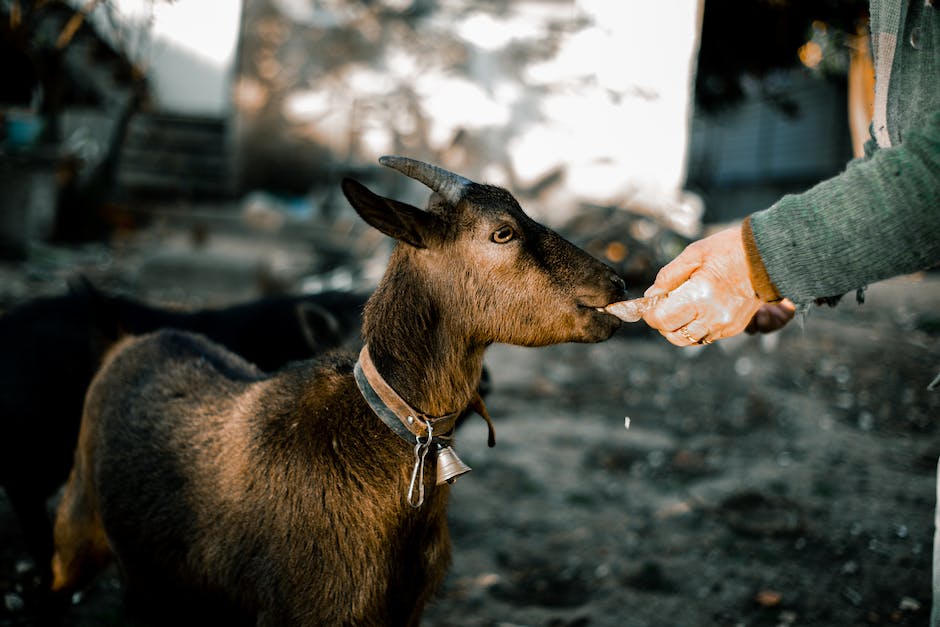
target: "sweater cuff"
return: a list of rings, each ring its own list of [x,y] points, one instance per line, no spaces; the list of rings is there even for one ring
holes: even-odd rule
[[[757,297],[764,302],[775,302],[780,301],[782,297],[770,278],[762,260],[751,226],[750,215],[743,222],[741,228],[743,243],[748,264],[751,282]]]

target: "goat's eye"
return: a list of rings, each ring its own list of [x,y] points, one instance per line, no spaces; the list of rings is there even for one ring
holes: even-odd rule
[[[502,226],[492,233],[491,240],[495,243],[500,244],[507,243],[515,237],[515,230],[510,226]]]

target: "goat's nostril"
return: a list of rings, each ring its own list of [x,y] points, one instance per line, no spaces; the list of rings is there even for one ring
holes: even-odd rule
[[[622,277],[615,273],[611,273],[609,276],[611,282],[620,290],[626,292],[626,283]]]

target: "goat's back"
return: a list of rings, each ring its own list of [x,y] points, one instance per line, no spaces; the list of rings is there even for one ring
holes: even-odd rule
[[[352,377],[353,357],[334,355],[295,364],[271,376],[200,336],[176,331],[163,331],[120,343],[93,381],[86,402],[76,467],[85,466],[107,538],[126,573],[130,599],[159,597],[165,605],[167,589],[187,591],[284,624],[370,623],[370,617],[393,617],[388,624],[408,624],[414,598],[426,597],[441,579],[450,555],[444,513],[447,491],[438,489],[421,511],[403,506],[412,451],[373,415],[359,395]],[[421,585],[429,590],[400,590]]]

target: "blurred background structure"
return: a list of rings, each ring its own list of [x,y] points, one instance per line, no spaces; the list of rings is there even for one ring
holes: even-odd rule
[[[9,71],[0,88],[0,180],[4,188],[0,246],[6,257],[23,258],[39,243],[105,241],[151,223],[155,216],[186,223],[196,243],[235,224],[307,241],[316,260],[308,270],[320,274],[375,248],[373,240],[360,246],[358,227],[337,193],[337,180],[348,173],[381,182],[389,191],[423,203],[423,191],[379,170],[375,159],[382,154],[406,154],[512,190],[534,214],[617,266],[637,287],[707,225],[732,220],[839,171],[852,154],[847,102],[851,43],[864,22],[866,2],[681,0],[665,11],[649,3],[584,0],[471,1],[467,0],[249,0],[203,3],[193,0],[0,1],[0,61]]]

